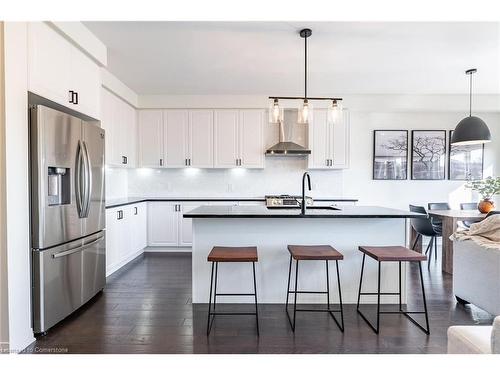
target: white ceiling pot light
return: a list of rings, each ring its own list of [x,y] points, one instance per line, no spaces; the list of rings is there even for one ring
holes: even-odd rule
[[[482,144],[491,142],[491,136],[489,128],[483,120],[478,117],[472,115],[472,75],[477,72],[477,69],[468,69],[465,73],[470,76],[469,91],[469,116],[461,120],[456,127],[453,133],[451,141],[451,145],[463,145]]]
[[[301,103],[298,109],[297,124],[308,124],[312,118],[313,114],[313,107],[310,101],[330,101],[331,103],[327,108],[329,122],[333,124],[340,120],[342,111],[342,98],[334,97],[308,97],[307,86],[307,78],[308,74],[307,65],[308,58],[307,51],[307,40],[312,34],[312,30],[307,28],[299,31],[300,37],[304,39],[304,96],[270,96],[269,98],[271,101],[269,112],[269,123],[278,124],[280,128],[279,132],[280,138],[278,143],[266,151],[266,155],[306,155],[311,153],[311,151],[293,142],[283,140],[283,108],[280,107],[279,100],[300,100]]]

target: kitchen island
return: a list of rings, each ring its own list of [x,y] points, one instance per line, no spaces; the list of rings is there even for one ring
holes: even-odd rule
[[[202,206],[184,214],[185,218],[193,218],[192,275],[193,303],[208,303],[211,264],[206,259],[213,246],[257,246],[259,259],[256,265],[259,303],[285,303],[289,261],[288,244],[303,245],[330,244],[344,255],[344,260],[339,262],[343,299],[343,303],[356,303],[358,290],[362,256],[358,249],[360,245],[382,246],[387,245],[407,245],[407,219],[424,216],[406,211],[374,206],[335,206],[308,208],[304,216],[299,209],[270,209],[263,206]],[[219,264],[218,293],[244,293],[252,291],[252,269],[250,264]],[[303,260],[300,264],[299,290],[326,290],[325,262]],[[381,285],[384,292],[395,292],[398,284],[398,270],[397,263],[384,264]],[[375,291],[377,276],[377,262],[368,259],[365,266],[364,286],[363,291]],[[298,303],[324,303],[325,296],[308,294],[299,296]],[[223,303],[251,303],[252,299],[245,297],[221,297],[217,301]],[[406,265],[403,265],[403,301],[406,297]],[[396,303],[397,296],[383,296],[381,303]],[[366,295],[362,301],[374,303],[376,299]],[[333,301],[338,301],[338,296],[333,292],[337,288],[331,287]],[[331,286],[337,285],[331,271]]]

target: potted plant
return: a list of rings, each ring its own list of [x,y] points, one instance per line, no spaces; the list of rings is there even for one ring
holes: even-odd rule
[[[482,213],[487,213],[495,208],[494,203],[491,199],[495,195],[500,193],[500,177],[492,177],[490,176],[483,180],[472,181],[467,184],[466,187],[470,188],[480,194],[482,198],[478,205],[478,210]]]

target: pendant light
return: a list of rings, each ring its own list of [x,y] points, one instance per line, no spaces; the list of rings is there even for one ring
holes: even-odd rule
[[[478,117],[472,115],[472,75],[477,72],[477,69],[468,69],[465,73],[470,76],[469,103],[469,116],[461,120],[456,127],[453,133],[451,140],[451,145],[462,145],[483,144],[491,141],[491,135],[488,127],[484,121]]]
[[[304,97],[302,105],[298,111],[298,117],[297,122],[300,124],[308,124],[309,120],[312,115],[312,108],[308,100],[307,95],[307,38],[312,35],[312,29],[304,29],[299,32],[300,37],[304,38]]]
[[[279,105],[278,98],[274,98],[274,99],[270,106],[269,111],[269,122],[272,123],[278,123],[283,120],[283,114],[284,116],[283,110]]]
[[[338,123],[341,119],[342,109],[343,111],[342,104],[338,100],[334,99],[329,107],[328,106],[327,113],[328,120],[331,124],[335,124]]]

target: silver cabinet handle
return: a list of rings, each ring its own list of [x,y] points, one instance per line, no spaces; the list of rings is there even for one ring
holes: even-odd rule
[[[160,166],[163,166],[163,159],[160,158],[159,163]]]
[[[65,251],[60,252],[58,253],[52,254],[52,258],[58,258],[72,254],[77,252],[82,251],[91,246],[102,240],[105,236],[100,236],[99,238],[81,246],[74,247]]]
[[[134,207],[134,215],[138,215],[138,208],[136,207]]]
[[[188,161],[188,165],[191,166],[191,160],[189,157]]]
[[[118,211],[117,212],[117,219],[119,220],[123,219],[123,212],[124,211],[120,210]]]
[[[188,161],[187,160],[189,159],[185,159],[185,166],[189,165],[188,164]]]

